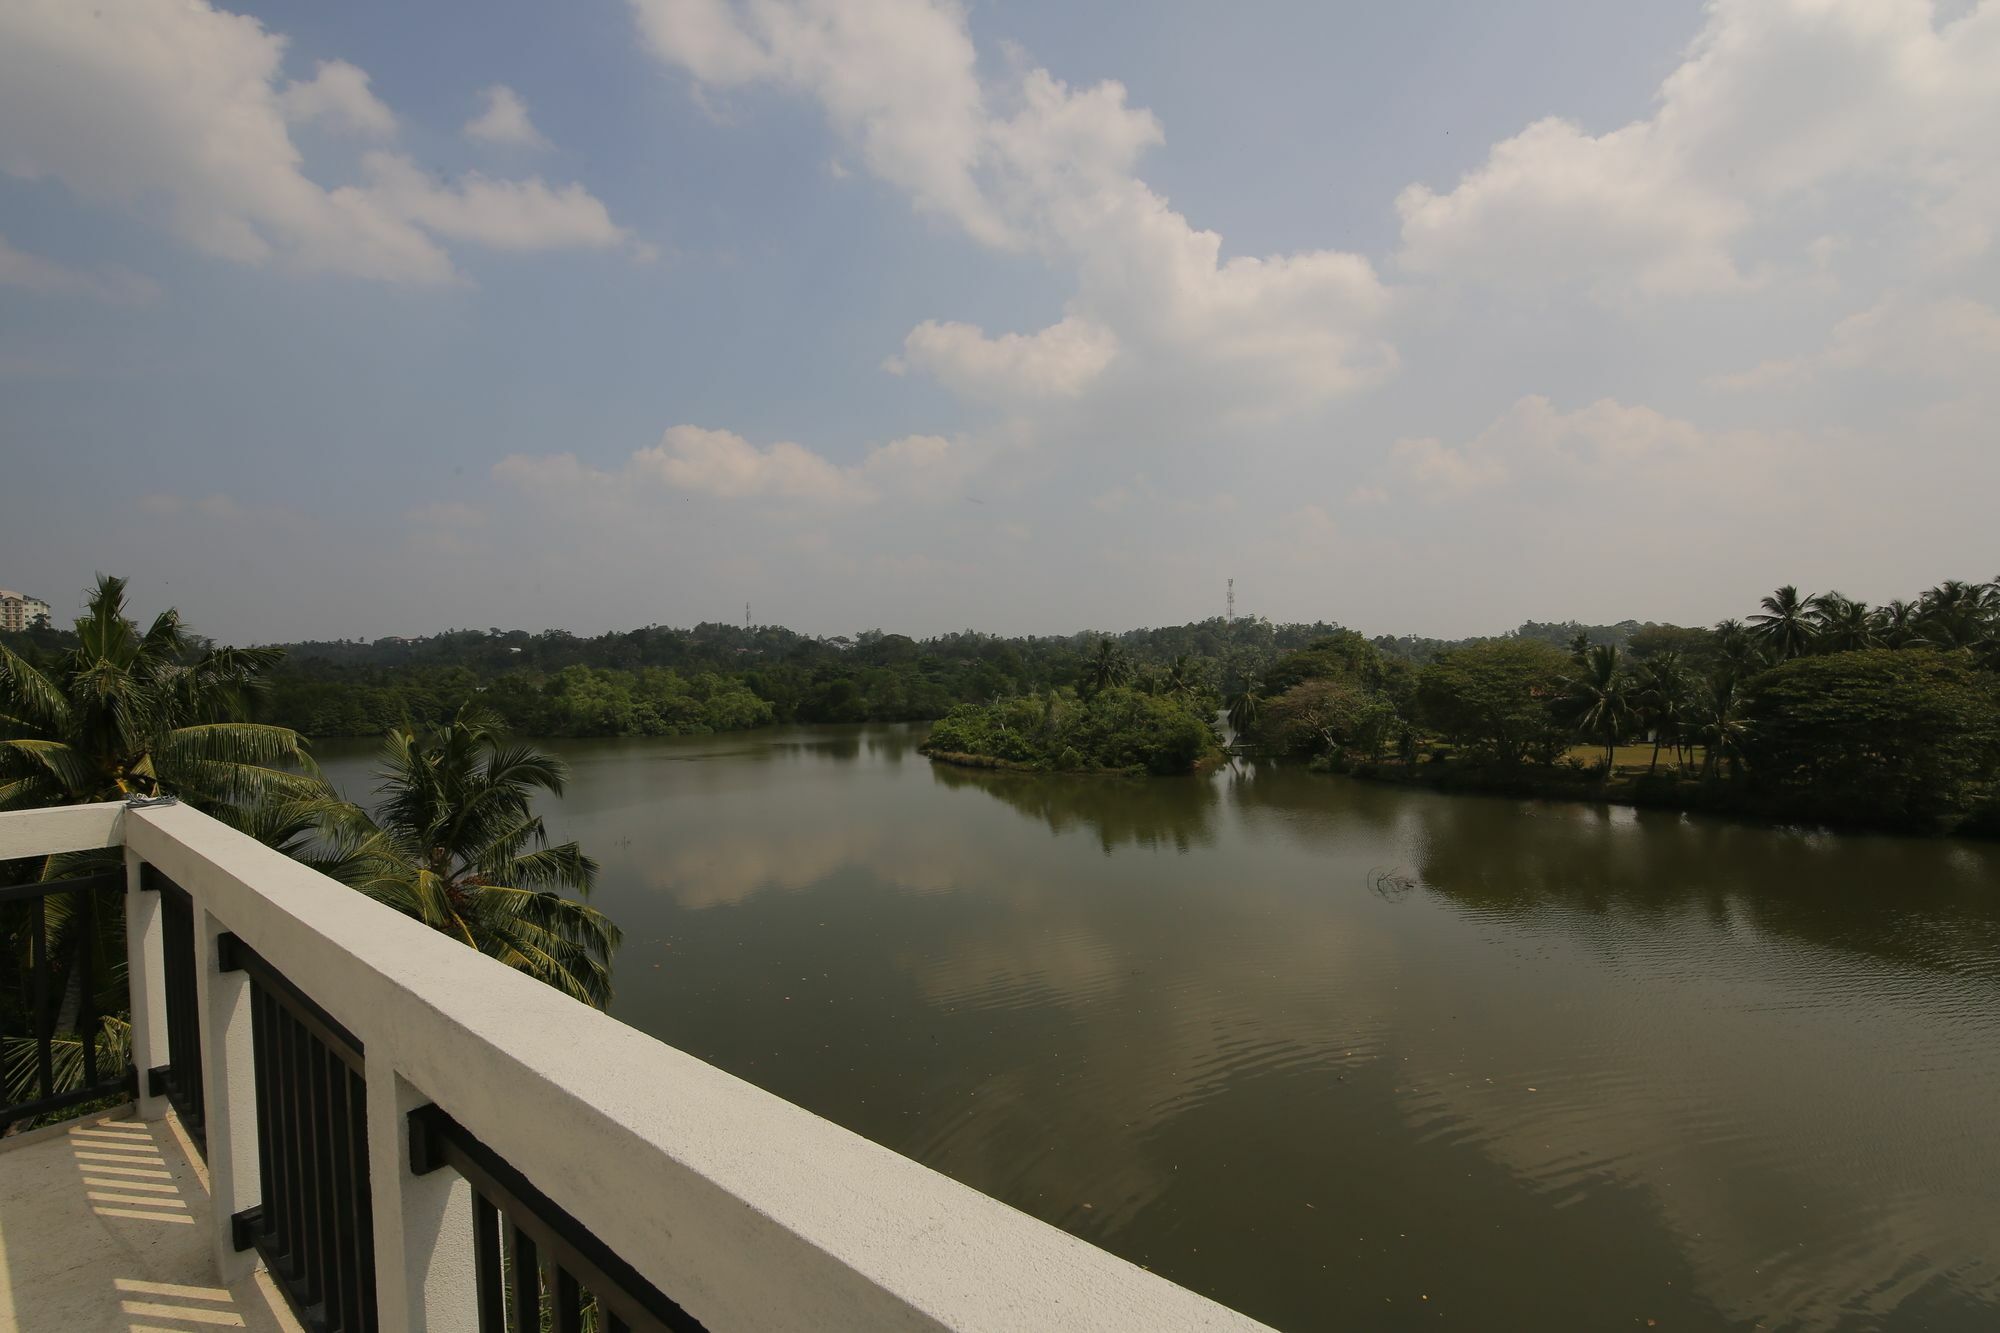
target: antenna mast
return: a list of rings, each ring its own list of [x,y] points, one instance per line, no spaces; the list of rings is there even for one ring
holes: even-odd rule
[[[751,608],[750,604],[747,600],[745,604],[744,622],[746,629],[750,628],[751,622]]]
[[[1225,621],[1226,625],[1233,625],[1235,600],[1234,595],[1234,580],[1232,576],[1227,580],[1226,609]]]

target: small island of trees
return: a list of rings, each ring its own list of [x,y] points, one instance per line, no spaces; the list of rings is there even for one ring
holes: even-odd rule
[[[923,749],[934,760],[971,766],[1045,771],[1185,774],[1222,756],[1213,721],[1219,697],[1202,665],[1183,654],[1161,670],[1135,671],[1124,651],[1108,637],[1098,639],[1079,685],[979,704],[957,705],[933,726]]]

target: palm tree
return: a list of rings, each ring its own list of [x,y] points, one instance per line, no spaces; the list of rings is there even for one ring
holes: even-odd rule
[[[1185,699],[1198,688],[1198,667],[1189,654],[1181,653],[1176,656],[1169,665],[1162,680],[1162,693]]]
[[[1739,620],[1725,619],[1715,626],[1721,666],[1736,677],[1749,677],[1768,666],[1761,644]]]
[[[1092,695],[1129,680],[1131,673],[1130,664],[1120,646],[1106,634],[1097,639],[1091,656],[1085,667],[1084,679]]]
[[[1812,597],[1808,602],[1809,616],[1814,629],[1816,647],[1822,652],[1843,652],[1876,646],[1875,622],[1867,605],[1849,598],[1835,590]]]
[[[80,645],[40,669],[0,646],[0,810],[171,794],[215,814],[269,800],[306,798],[323,794],[299,734],[287,728],[243,722],[249,698],[282,654],[276,649],[201,649],[173,609],[161,613],[143,634],[125,615],[125,579],[100,576],[76,631]]]
[[[1632,714],[1629,696],[1629,685],[1619,659],[1619,650],[1615,644],[1600,644],[1589,650],[1578,674],[1567,679],[1568,702],[1574,723],[1580,735],[1601,740],[1605,747],[1605,775],[1608,780],[1614,766],[1616,741],[1630,725]]]
[[[1740,710],[1739,675],[1726,666],[1713,674],[1696,693],[1692,706],[1693,729],[1706,748],[1703,767],[1704,775],[1711,777],[1718,772],[1722,760],[1728,757],[1733,773],[1739,760],[1745,730]]]
[[[1247,736],[1256,723],[1261,707],[1258,682],[1253,679],[1245,679],[1238,691],[1230,697],[1226,705],[1226,718],[1233,734],[1239,740]]]
[[[1919,622],[1921,613],[1917,604],[1900,598],[1889,601],[1872,613],[1874,637],[1884,645],[1898,648],[1920,644],[1922,640]]]
[[[1750,633],[1764,644],[1773,657],[1781,661],[1801,655],[1810,649],[1816,631],[1810,616],[1809,604],[1794,585],[1785,585],[1761,600],[1762,613],[1750,616]]]
[[[175,610],[165,611],[143,632],[125,616],[125,579],[99,576],[76,630],[78,645],[38,667],[0,645],[0,810],[173,795],[245,831],[255,832],[266,808],[326,797],[297,732],[242,720],[265,672],[279,659],[277,649],[213,649],[188,631]],[[84,1034],[74,1032],[82,1005],[85,955],[107,985],[95,999],[103,1020],[94,1039],[108,1052],[122,1039],[122,962],[125,952],[122,908],[97,912],[94,931],[85,933],[69,894],[53,894],[44,906],[41,947],[54,964],[60,996],[54,1020],[58,1051],[54,1092],[81,1088]],[[46,858],[36,873],[46,882],[121,863],[115,853],[92,852]],[[19,1042],[7,1040],[4,1079],[16,1095],[24,1085]],[[34,933],[25,916],[10,923],[10,942],[24,948]]]
[[[1644,663],[1637,673],[1635,700],[1640,717],[1652,732],[1654,744],[1648,774],[1655,773],[1662,743],[1671,738],[1675,746],[1676,764],[1680,761],[1682,733],[1688,693],[1688,679],[1678,652],[1668,651]]]
[[[326,805],[321,822],[342,879],[375,898],[478,950],[596,1007],[606,1007],[611,996],[610,960],[622,936],[610,919],[580,900],[590,890],[598,865],[573,842],[549,847],[543,820],[531,811],[535,792],[560,795],[567,773],[560,761],[527,745],[505,743],[493,715],[467,706],[432,736],[394,730],[384,743],[380,811],[372,818],[354,806]]]
[[[1948,580],[1922,594],[1919,600],[1919,614],[1924,637],[1940,648],[1973,647],[1991,635],[1993,622],[2000,614],[2000,591],[1995,584],[1974,584],[1959,580]]]

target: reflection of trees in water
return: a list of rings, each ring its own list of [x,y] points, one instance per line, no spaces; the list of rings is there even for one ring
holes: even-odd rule
[[[1245,822],[1260,835],[1285,833],[1312,849],[1321,849],[1365,837],[1371,841],[1382,841],[1410,819],[1412,808],[1408,790],[1313,772],[1296,760],[1245,757],[1233,760],[1220,778]]]
[[[889,724],[845,727],[829,726],[815,728],[812,734],[802,738],[785,737],[772,741],[769,749],[841,761],[852,761],[865,755],[898,763],[921,742],[921,730],[908,724]]]
[[[1993,972],[2000,955],[2000,848],[1971,842],[1777,829],[1659,811],[1481,797],[1427,796],[1416,868],[1423,886],[1465,907],[1509,916],[1554,908],[1581,921],[1615,912],[1662,919],[1697,910],[1718,926],[1747,926],[1794,940],[1950,971]]]
[[[1025,773],[972,769],[933,763],[935,780],[949,788],[977,787],[1058,834],[1083,826],[1092,829],[1105,853],[1125,844],[1152,849],[1169,845],[1180,851],[1215,841],[1214,816],[1219,803],[1218,785],[1206,776],[1147,778]]]

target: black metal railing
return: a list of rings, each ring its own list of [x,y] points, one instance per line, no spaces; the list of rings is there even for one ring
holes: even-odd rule
[[[149,863],[141,867],[141,888],[159,893],[162,919],[162,973],[168,1046],[168,1063],[148,1071],[151,1093],[166,1096],[202,1155],[206,1158],[205,1107],[202,1048],[199,1023],[195,913],[191,895]]]
[[[449,1166],[472,1186],[476,1300],[479,1333],[585,1333],[622,1333],[626,1330],[701,1333],[703,1326],[607,1247],[579,1221],[548,1198],[523,1175],[434,1104],[411,1111],[408,1122],[412,1173],[422,1175]]]
[[[245,970],[251,981],[254,1082],[261,1188],[261,1204],[233,1218],[237,1248],[258,1250],[303,1324],[322,1333],[372,1332],[378,1327],[367,1140],[366,1092],[362,1043],[237,936],[218,936],[218,964],[222,971]]]
[[[0,886],[0,904],[26,903],[27,970],[18,1004],[0,1004],[0,1049],[5,1052],[7,1083],[15,1091],[0,1097],[0,1133],[12,1125],[136,1091],[129,1060],[121,1062],[99,1047],[108,1044],[100,1004],[99,925],[117,919],[105,913],[98,899],[107,892],[123,894],[126,873],[119,869],[60,880]],[[70,918],[59,934],[59,957],[51,957],[50,898],[67,894]],[[9,1032],[11,1011],[25,1032]],[[64,1008],[75,1010],[66,1022]]]

